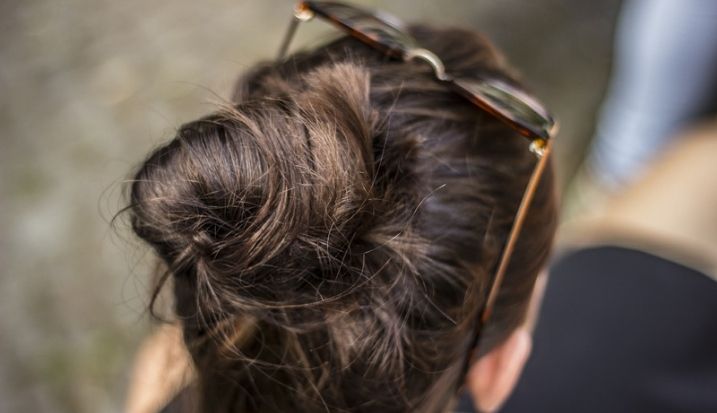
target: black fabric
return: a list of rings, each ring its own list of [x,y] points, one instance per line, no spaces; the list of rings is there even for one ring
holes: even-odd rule
[[[697,413],[717,412],[717,282],[694,270],[643,252],[617,247],[598,247],[574,252],[560,259],[552,266],[541,313],[535,333],[533,353],[514,393],[501,411],[505,413],[575,412],[580,413],[604,412]]]
[[[467,391],[462,391],[458,398],[458,402],[454,408],[453,413],[476,413],[474,407],[473,401],[470,395]]]

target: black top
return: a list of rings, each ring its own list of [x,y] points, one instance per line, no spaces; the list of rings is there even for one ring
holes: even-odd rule
[[[533,352],[514,393],[501,411],[505,413],[576,412],[580,413],[661,412],[717,412],[717,282],[702,273],[656,256],[630,249],[614,247],[597,247],[574,252],[561,258],[552,266],[541,313],[535,332]]]

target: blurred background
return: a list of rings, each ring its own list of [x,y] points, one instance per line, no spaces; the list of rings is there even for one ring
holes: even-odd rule
[[[113,228],[110,220],[124,206],[123,182],[149,150],[171,137],[178,125],[213,110],[213,103],[226,98],[236,75],[261,59],[274,57],[294,6],[289,0],[158,0],[150,2],[135,0],[6,0],[0,3],[0,236],[0,412],[121,412],[132,355],[151,324],[146,309],[153,257],[131,237],[121,218]],[[486,33],[522,73],[526,83],[558,116],[562,126],[556,150],[557,169],[563,187],[572,180],[586,150],[610,73],[614,27],[620,6],[619,0],[444,0],[355,1],[388,11],[408,21],[417,20],[470,27]],[[318,20],[302,26],[293,48],[312,47],[334,32]]]

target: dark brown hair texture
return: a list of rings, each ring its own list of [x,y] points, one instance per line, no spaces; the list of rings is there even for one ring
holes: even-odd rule
[[[535,160],[524,138],[436,81],[428,64],[390,59],[354,39],[345,36],[316,49],[255,66],[239,79],[230,104],[182,126],[171,141],[153,151],[140,167],[131,183],[129,212],[134,233],[153,247],[167,269],[165,278],[173,281],[176,312],[197,371],[197,412],[432,412],[444,411],[472,337],[476,313],[483,302]],[[542,178],[513,255],[490,323],[486,326],[481,343],[483,353],[508,336],[523,320],[536,277],[548,258],[557,220],[552,171],[548,169]],[[408,28],[419,43],[442,58],[449,74],[465,77],[491,76],[516,85],[517,80],[497,51],[473,31],[416,26]]]

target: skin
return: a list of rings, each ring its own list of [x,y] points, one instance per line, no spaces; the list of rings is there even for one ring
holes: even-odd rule
[[[193,374],[189,355],[184,346],[180,327],[175,324],[167,324],[160,327],[149,337],[144,342],[136,355],[130,381],[125,409],[125,413],[156,413],[184,387],[192,381]]]
[[[476,361],[469,371],[467,378],[467,386],[475,401],[475,407],[477,411],[487,413],[497,411],[511,393],[516,384],[532,348],[532,338],[527,328],[522,327],[515,330],[506,341]]]
[[[467,390],[471,393],[476,411],[487,413],[497,411],[507,399],[514,389],[532,350],[532,334],[537,318],[548,277],[547,271],[542,271],[538,277],[532,295],[525,323],[514,331],[507,340],[476,361],[472,366],[466,378]]]

